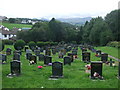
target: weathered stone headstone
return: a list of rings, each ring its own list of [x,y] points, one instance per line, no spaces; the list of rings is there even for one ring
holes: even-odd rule
[[[13,56],[13,60],[17,60],[20,61],[20,54],[19,53],[15,53]]]
[[[101,53],[101,61],[104,63],[108,61],[108,54],[107,53],[103,53],[102,55]]]
[[[59,78],[63,77],[63,64],[60,62],[53,62],[52,65],[52,74],[51,78]]]
[[[22,52],[19,50],[15,50],[13,53],[13,54],[18,53],[18,54],[22,55]]]
[[[64,54],[63,56],[63,52],[60,51],[58,54],[59,58],[63,58]]]
[[[83,52],[82,55],[82,60],[85,62],[90,62],[90,52]]]
[[[30,55],[30,65],[33,64],[37,64],[37,59],[36,55],[32,55],[31,57]]]
[[[103,79],[102,72],[102,62],[98,61],[99,62],[91,62],[91,79],[97,79],[95,78]]]
[[[52,63],[52,57],[48,55],[45,55],[44,60],[44,64],[47,65],[50,63]]]
[[[0,57],[2,58],[2,64],[5,64],[7,62],[7,58],[6,54],[1,54]],[[2,56],[3,57],[1,57],[1,56]]]
[[[32,50],[28,49],[26,49],[26,53],[32,53]]]
[[[51,50],[50,49],[46,49],[45,54],[46,55],[52,56],[51,55]]]
[[[11,51],[13,51],[9,48],[6,49],[6,54],[9,55],[11,55]]]
[[[38,56],[40,55],[40,50],[34,50],[35,55]]]
[[[66,56],[65,58],[64,56],[64,65],[68,64],[71,65],[71,57],[70,56]]]
[[[11,74],[14,75],[20,75],[21,71],[21,62],[16,60],[15,60],[11,62],[10,61],[11,67]]]
[[[45,55],[41,54],[37,57],[39,57],[39,61],[44,61],[44,56]]]
[[[52,48],[52,54],[55,55],[56,53],[56,49],[54,48]]]
[[[87,49],[86,48],[82,48],[82,53],[85,52],[87,52]]]
[[[30,57],[33,55],[30,53],[26,53],[26,59],[30,60]]]

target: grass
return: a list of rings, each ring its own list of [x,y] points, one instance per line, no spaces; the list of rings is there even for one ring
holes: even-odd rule
[[[116,76],[118,72],[118,66],[116,67],[111,67],[108,65],[103,64],[103,75],[105,79],[106,80],[100,81],[101,80],[92,81],[89,77],[90,74],[86,73],[85,72],[85,67],[86,63],[83,63],[81,60],[81,51],[79,48],[78,55],[78,59],[74,60],[74,62],[70,65],[72,66],[67,65],[63,66],[63,68],[64,78],[63,78],[56,80],[48,80],[52,73],[52,71],[51,73],[52,68],[51,66],[45,67],[42,68],[44,69],[37,69],[38,64],[39,65],[43,65],[43,61],[37,61],[39,62],[35,65],[29,65],[28,59],[27,61],[25,57],[25,52],[22,52],[21,61],[22,65],[21,69],[22,71],[21,76],[12,78],[7,78],[6,75],[10,73],[10,61],[12,61],[12,56],[14,55],[9,55],[7,58],[7,64],[2,65],[2,87],[5,88],[42,88],[40,87],[49,88],[118,88],[118,80],[116,77]],[[63,62],[63,59],[59,59],[58,56],[58,54],[54,55],[52,55],[52,61],[58,61]],[[100,60],[100,58],[94,56],[96,54],[91,52],[91,60],[93,61]],[[14,50],[13,46],[6,46],[4,50],[9,47],[10,48],[13,50]],[[115,51],[117,50],[114,48],[111,49],[114,51]],[[114,54],[114,52],[113,51],[113,56]],[[112,56],[112,53],[111,54]]]
[[[101,51],[109,54],[110,55],[120,59],[120,55],[117,54],[120,52],[120,48],[110,47],[104,46],[106,47],[96,47],[96,49],[100,49]]]
[[[13,29],[13,27],[20,28],[31,28],[32,26],[33,25],[21,24],[8,23],[3,22],[2,25],[3,25],[8,28],[11,29]]]

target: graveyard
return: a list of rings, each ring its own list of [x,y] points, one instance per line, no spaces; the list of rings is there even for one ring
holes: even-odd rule
[[[5,63],[2,62],[2,88],[118,88],[120,79],[118,77],[118,67],[120,67],[118,61],[107,56],[106,56],[101,54],[101,56],[97,56],[95,50],[100,50],[103,52],[120,59],[118,55],[118,51],[119,50],[114,47],[95,47],[94,46],[94,50],[92,50],[87,48],[85,51],[81,46],[77,46],[77,51],[76,53],[73,49],[74,47],[71,48],[71,50],[65,53],[54,52],[54,49],[50,50],[52,49],[50,48],[47,53],[42,52],[32,51],[27,51],[27,50],[31,50],[29,48],[25,51],[26,50],[22,49],[20,54],[18,54],[20,52],[14,52],[15,50],[13,45],[5,45],[5,47],[3,51],[1,51],[1,54],[7,54],[6,59],[7,59]],[[17,70],[16,76],[14,76],[16,67],[15,69],[14,65],[12,66],[14,60],[15,64],[16,65],[20,66],[18,72]],[[37,54],[45,55],[46,53],[46,57],[41,59],[40,57],[38,58]],[[29,58],[26,55],[26,51],[29,52],[32,54]],[[10,54],[6,52],[7,48],[9,48],[12,50]],[[109,63],[110,59],[114,63]],[[55,53],[50,53],[50,51],[52,51]],[[19,56],[20,55],[20,58],[16,56],[18,55]],[[13,73],[13,76],[9,75],[11,74]],[[15,55],[17,58],[17,60],[14,56]],[[104,58],[103,61],[100,59]],[[31,62],[33,61],[31,60],[37,60],[35,61]],[[119,68],[119,72],[120,74],[120,70]],[[30,59],[31,61],[27,60]]]

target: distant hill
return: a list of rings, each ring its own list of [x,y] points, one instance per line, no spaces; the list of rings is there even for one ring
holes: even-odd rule
[[[58,18],[57,20],[61,21],[62,22],[70,23],[71,24],[80,26],[81,25],[85,24],[86,21],[89,21],[93,18],[91,17],[87,17],[83,18]]]

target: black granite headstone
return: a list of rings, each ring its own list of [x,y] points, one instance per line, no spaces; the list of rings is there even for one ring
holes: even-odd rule
[[[20,75],[21,71],[21,62],[16,60],[15,60],[11,62],[10,61],[11,67],[11,74]]]
[[[68,64],[71,65],[71,60],[70,56],[66,56],[65,58],[64,56],[64,65]]]
[[[52,63],[52,57],[47,55],[45,55],[44,60],[44,64],[47,65],[50,63]]]
[[[101,50],[97,50],[96,53],[97,57],[100,57],[101,55]]]
[[[31,57],[30,55],[30,64],[37,64],[37,59],[36,55],[32,55]]]
[[[103,53],[102,55],[101,53],[101,61],[104,63],[108,61],[108,54],[107,53]]]
[[[68,53],[68,57],[69,55],[71,58],[71,62],[73,62],[74,58],[73,57],[73,53]]]
[[[98,61],[99,62],[91,62],[91,79],[95,79],[96,77],[100,79],[102,79],[102,62]],[[97,74],[97,76],[94,75]]]
[[[11,55],[11,51],[13,51],[9,48],[6,49],[6,54],[9,55]]]
[[[52,65],[52,74],[51,78],[59,78],[63,77],[63,64],[60,62],[53,62]]]
[[[82,60],[85,62],[90,62],[90,52],[83,52],[82,55]]]
[[[26,53],[26,59],[30,60],[30,57],[33,55],[30,53]]]
[[[45,55],[41,54],[37,57],[39,57],[39,61],[44,61],[44,56]]]

